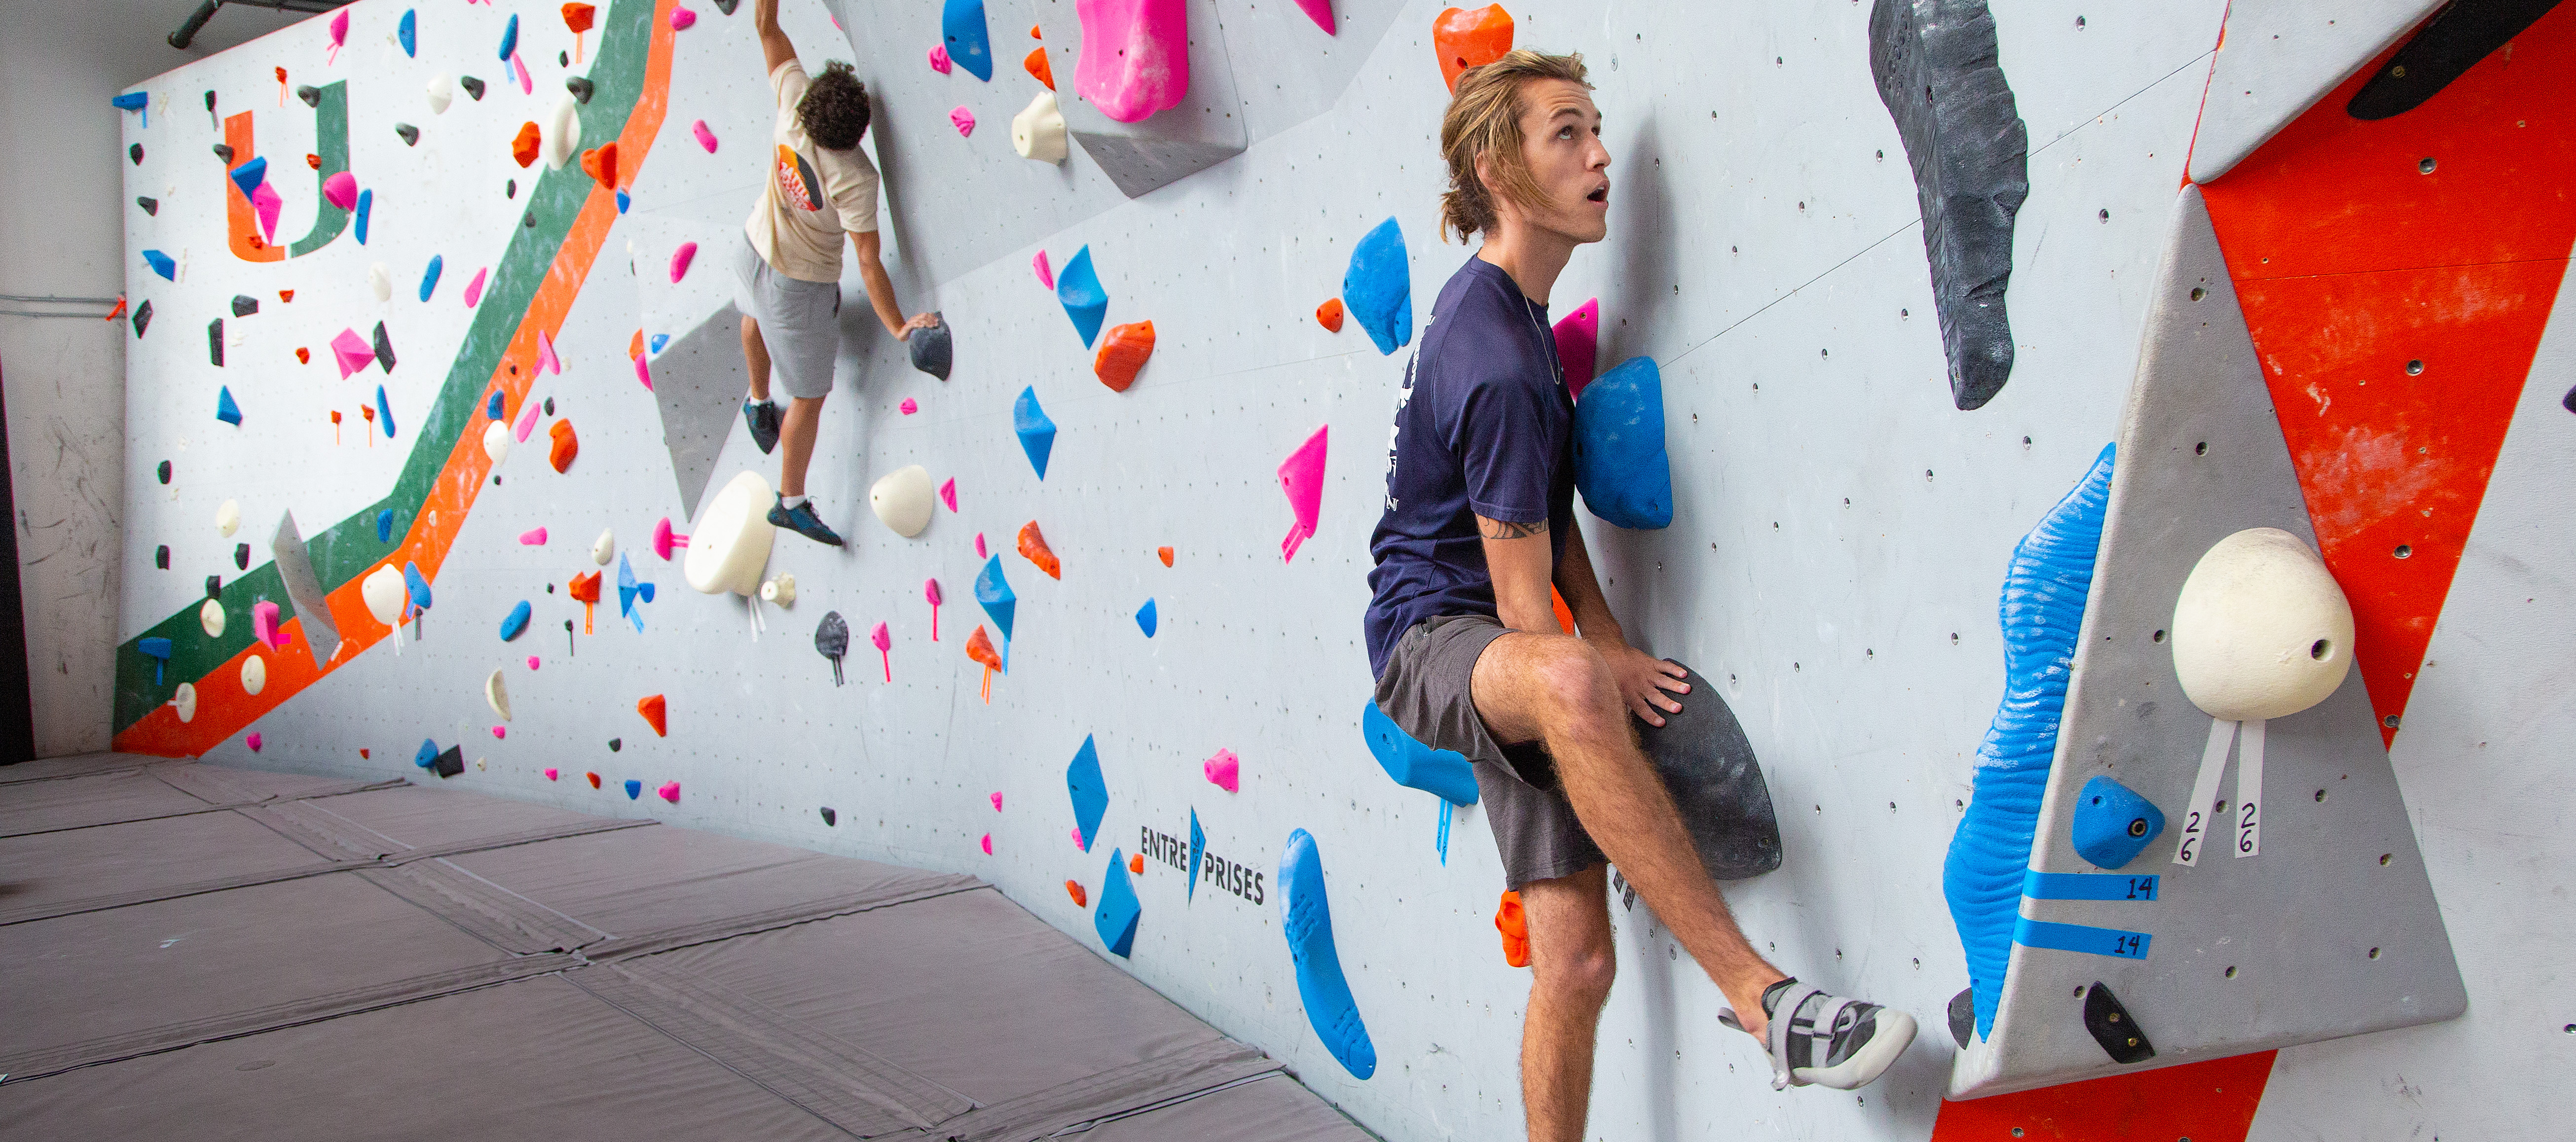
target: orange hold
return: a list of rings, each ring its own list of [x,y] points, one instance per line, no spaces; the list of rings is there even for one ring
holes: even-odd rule
[[[1494,62],[1512,50],[1514,34],[1513,18],[1499,3],[1475,10],[1446,9],[1435,18],[1433,36],[1436,54],[1448,89],[1454,94],[1459,77],[1467,70]]]
[[[309,348],[304,347],[297,347],[294,352],[300,364],[309,364],[310,358]]]
[[[1002,662],[984,628],[980,623],[971,634],[966,645],[966,652],[970,659],[984,667],[981,692],[983,700],[989,705],[991,676],[994,672],[1002,669]]]
[[[1050,549],[1036,521],[1032,520],[1023,526],[1017,534],[1017,551],[1053,579],[1061,580],[1060,560]]]
[[[600,597],[601,572],[593,572],[585,575],[576,575],[569,581],[568,592],[571,598],[583,604],[585,613],[584,624],[584,634],[593,634],[593,619],[596,604]]]
[[[1076,880],[1066,880],[1064,885],[1070,897],[1077,907],[1088,907],[1087,893],[1083,885]]]
[[[645,353],[645,340],[643,334],[639,327],[633,334],[630,340],[629,351],[630,360],[640,357]]]
[[[1517,891],[1506,891],[1501,895],[1500,904],[1494,922],[1501,936],[1507,966],[1518,968],[1530,966],[1529,944],[1521,900]]]
[[[584,33],[593,27],[595,12],[595,5],[583,3],[564,3],[561,9],[563,19],[569,30],[577,34]]]
[[[319,170],[321,164],[320,155],[313,153],[309,153],[305,156],[309,168]]]
[[[277,291],[281,301],[291,303],[293,299],[295,291],[291,289]]]
[[[1141,875],[1144,870],[1144,862],[1142,856],[1139,854],[1130,856],[1129,867],[1131,875]]]
[[[585,775],[591,787],[596,790],[600,788],[602,783],[599,775],[594,772],[588,772]]]
[[[1032,76],[1052,91],[1055,87],[1052,77],[1050,62],[1043,46],[1032,50],[1024,59],[1024,68]]]
[[[593,176],[604,188],[614,192],[617,188],[618,169],[617,162],[618,156],[617,143],[611,142],[582,153],[580,163],[583,173]]]
[[[637,710],[660,737],[667,737],[667,716],[665,695],[656,694],[640,699],[637,704]]]
[[[541,154],[542,135],[539,126],[531,121],[523,123],[512,144],[512,156],[520,168],[528,168]]]
[[[1174,555],[1174,548],[1170,546],[1162,546],[1157,549],[1157,554],[1164,566],[1168,568],[1173,567]]]
[[[1124,392],[1131,386],[1137,373],[1149,359],[1155,345],[1155,331],[1150,321],[1114,326],[1103,339],[1095,355],[1094,370],[1101,382],[1114,391]]]
[[[1029,33],[1032,39],[1038,39],[1042,40],[1042,35],[1041,26],[1037,24],[1032,24]]]
[[[370,751],[367,747],[362,747],[359,752],[360,752],[362,759],[368,759],[370,756]]]
[[[1344,305],[1341,299],[1336,296],[1319,305],[1315,311],[1316,320],[1329,331],[1336,333],[1342,330],[1344,319]]]
[[[578,439],[569,421],[559,419],[548,428],[552,443],[549,449],[549,463],[559,473],[565,473],[578,454]]]

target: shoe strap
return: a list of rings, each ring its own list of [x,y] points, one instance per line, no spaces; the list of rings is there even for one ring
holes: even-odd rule
[[[1797,1011],[1809,998],[1828,994],[1820,988],[1801,982],[1793,982],[1774,1007],[1766,1029],[1766,1037],[1774,1070],[1772,1085],[1775,1090],[1783,1090],[1795,1084],[1788,1048]]]

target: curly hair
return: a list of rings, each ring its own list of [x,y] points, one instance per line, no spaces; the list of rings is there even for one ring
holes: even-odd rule
[[[812,77],[808,88],[796,107],[799,122],[816,145],[827,150],[847,150],[857,145],[870,123],[870,104],[864,84],[856,78],[851,63],[835,60],[826,63],[821,74]]]
[[[1581,54],[1554,56],[1517,48],[1495,62],[1467,70],[1460,77],[1442,122],[1441,149],[1448,168],[1450,187],[1441,198],[1441,235],[1444,241],[1453,229],[1462,241],[1479,231],[1490,235],[1497,222],[1495,197],[1498,193],[1516,203],[1537,203],[1545,198],[1526,166],[1520,120],[1525,109],[1520,93],[1530,81],[1554,79],[1590,87]],[[1489,186],[1476,174],[1476,158],[1489,151],[1494,156],[1498,186]]]

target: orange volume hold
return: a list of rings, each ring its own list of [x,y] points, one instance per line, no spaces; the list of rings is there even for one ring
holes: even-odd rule
[[[524,123],[512,143],[512,157],[520,168],[527,168],[540,156],[542,136],[538,125],[531,121]]]
[[[1049,547],[1037,523],[1033,519],[1019,531],[1017,537],[1017,551],[1052,578],[1060,581],[1061,577],[1059,560]]]
[[[659,693],[640,699],[637,704],[638,712],[654,730],[658,736],[667,737],[667,714],[665,697]]]
[[[564,3],[561,9],[563,18],[569,30],[576,34],[584,33],[593,27],[595,14],[595,5],[584,3]]]
[[[1344,319],[1344,305],[1340,297],[1333,297],[1318,306],[1315,312],[1316,321],[1329,331],[1336,333],[1341,331]]]
[[[549,428],[549,434],[553,441],[549,449],[549,464],[560,473],[565,473],[578,454],[578,439],[568,420],[558,419]]]
[[[1052,91],[1055,87],[1053,82],[1050,63],[1045,49],[1041,46],[1032,50],[1024,59],[1024,67],[1028,73]]]
[[[1519,968],[1529,966],[1529,944],[1522,904],[1517,891],[1507,891],[1502,894],[1494,923],[1501,935],[1504,954],[1508,966]]]
[[[1102,340],[1095,355],[1094,370],[1101,382],[1114,391],[1124,392],[1131,386],[1137,373],[1151,356],[1155,342],[1155,330],[1150,321],[1114,326]]]
[[[1087,893],[1083,885],[1076,880],[1068,880],[1064,882],[1068,894],[1077,907],[1088,907]]]
[[[1446,9],[1435,18],[1433,33],[1435,50],[1447,87],[1454,94],[1459,77],[1467,70],[1494,62],[1511,50],[1514,36],[1514,24],[1511,16],[1499,3],[1475,10]]]

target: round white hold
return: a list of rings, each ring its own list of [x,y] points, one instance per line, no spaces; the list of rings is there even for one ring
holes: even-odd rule
[[[572,158],[580,141],[579,105],[574,95],[568,90],[560,94],[541,129],[541,150],[549,169],[561,171]]]
[[[1052,91],[1041,91],[1012,121],[1011,139],[1014,149],[1021,157],[1047,163],[1061,163],[1067,158],[1068,148],[1065,122]]]
[[[2320,703],[2339,688],[2351,666],[2354,623],[2349,603],[2319,556],[2298,537],[2276,528],[2256,528],[2238,532],[2213,545],[2201,558],[2181,588],[2170,631],[2175,667],[2184,694],[2203,711],[2224,722],[2285,718]]]
[[[264,658],[253,654],[244,661],[240,674],[241,685],[246,694],[257,695],[264,689],[268,677]]]
[[[616,548],[612,529],[604,529],[600,536],[596,539],[591,550],[591,555],[597,565],[604,567],[608,565],[614,557]]]
[[[748,597],[756,595],[775,538],[776,528],[767,522],[766,514],[776,498],[767,482],[755,472],[740,472],[716,494],[693,530],[683,567],[684,577],[695,590],[712,595],[728,591]]]
[[[870,504],[878,518],[889,528],[905,538],[917,536],[932,518],[934,503],[934,489],[926,469],[913,464],[889,474],[875,483],[870,491]]]
[[[450,104],[454,96],[455,86],[453,79],[444,72],[433,77],[426,86],[427,101],[434,114],[443,114]]]
[[[407,587],[400,570],[386,564],[366,576],[361,583],[362,598],[368,610],[378,621],[390,626],[395,625],[400,618],[407,595]]]
[[[487,426],[482,438],[482,447],[496,469],[505,459],[512,442],[512,436],[508,425],[499,421],[495,421]]]
[[[187,723],[192,721],[197,711],[197,693],[193,684],[182,682],[176,688],[172,701],[176,713],[181,723]]]
[[[392,295],[392,282],[389,271],[383,263],[372,263],[367,273],[367,280],[370,288],[378,302],[388,302]]]
[[[219,600],[209,599],[201,606],[199,614],[201,626],[209,638],[220,638],[227,624],[227,616]]]
[[[230,537],[238,530],[241,520],[241,513],[237,501],[228,499],[217,508],[215,515],[215,522],[221,534],[226,537]]]

